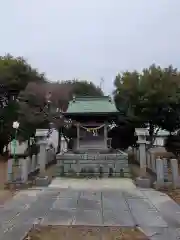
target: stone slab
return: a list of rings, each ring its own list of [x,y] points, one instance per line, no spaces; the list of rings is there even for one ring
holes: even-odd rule
[[[48,213],[48,215],[44,217],[41,223],[43,225],[68,225],[72,224],[73,221],[75,217],[75,211],[71,210],[62,210],[64,209],[59,210],[55,209],[51,209]]]
[[[156,227],[154,226],[162,227],[166,227],[168,226],[166,222],[163,219],[160,212],[147,200],[145,199],[129,199],[127,200],[129,207],[129,208],[137,224],[141,226],[147,226]]]
[[[139,199],[140,198],[145,199],[146,198],[147,200],[147,195],[146,197],[143,191],[139,191],[139,189],[127,189],[123,191],[123,195],[126,199],[129,198],[133,198],[137,199],[135,198]]]
[[[95,210],[100,211],[101,209],[101,201],[90,199],[81,197],[78,201],[78,209],[91,210]]]
[[[90,200],[92,200],[101,201],[101,197],[102,197],[101,191],[91,191],[87,190],[85,191],[81,191],[80,198],[83,197],[81,198],[86,198]]]
[[[164,220],[168,223],[169,226],[174,227],[178,227],[180,224],[180,206],[176,203],[168,196],[167,195],[157,191],[151,190],[153,191],[145,191],[144,193],[151,201],[161,214],[162,215]]]
[[[70,189],[61,189],[60,194],[56,197],[59,198],[71,198],[78,199],[81,193],[81,191]]]
[[[137,211],[142,210],[142,211],[145,210],[157,210],[157,208],[152,204],[153,203],[148,200],[150,199],[145,199],[139,198],[141,199],[136,198],[138,199],[131,198],[127,198],[126,201],[130,209],[136,209]]]
[[[102,213],[97,211],[98,210],[88,210],[80,209],[82,210],[77,210],[75,214],[75,218],[72,224],[73,225],[86,225],[99,226],[103,225]]]
[[[17,225],[13,227],[12,227],[2,234],[0,232],[0,239],[3,240],[23,240],[28,232],[29,232],[32,226],[32,224],[19,224]]]
[[[103,210],[103,224],[106,226],[115,226],[130,227],[134,227],[135,225],[135,223],[129,210],[125,210],[117,211],[116,210],[112,211],[112,209],[110,210]]]
[[[149,178],[145,178],[137,177],[136,180],[136,184],[138,187],[145,188],[150,188],[151,186],[151,182]]]
[[[120,209],[124,210],[128,210],[129,209],[124,197],[123,198],[123,194],[119,192],[120,193],[115,194],[115,193],[110,195],[110,193],[104,193],[102,198],[103,210],[110,210],[110,209],[114,211],[118,211]]]
[[[139,211],[132,210],[131,212],[135,220],[136,224],[142,227],[147,227],[145,226],[152,227],[158,227],[163,228],[168,227],[168,225],[166,221],[164,221],[163,217],[162,217],[160,212],[151,210],[145,211],[140,213]]]
[[[35,181],[36,186],[43,186],[41,187],[48,186],[50,183],[50,178],[49,180],[48,176],[44,176],[46,177],[37,177]]]
[[[15,208],[11,210],[7,210],[3,209],[0,211],[0,226],[2,226],[5,222],[9,221],[14,218],[16,217],[19,212],[20,211]]]
[[[56,208],[56,210],[65,209],[76,209],[77,207],[77,199],[75,198],[60,198],[62,199],[57,199],[53,204],[52,208],[55,210]]]

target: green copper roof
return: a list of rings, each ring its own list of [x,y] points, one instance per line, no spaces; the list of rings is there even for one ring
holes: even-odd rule
[[[68,108],[66,113],[72,114],[79,113],[83,114],[84,113],[92,113],[96,114],[100,113],[113,113],[118,112],[114,103],[110,97],[109,96],[106,96],[102,97],[74,97],[72,101],[70,101]]]

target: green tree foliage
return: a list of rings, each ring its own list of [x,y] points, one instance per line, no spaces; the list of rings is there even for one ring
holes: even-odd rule
[[[0,108],[0,137],[0,154],[4,153],[3,152],[3,149],[6,144],[12,139],[13,135],[14,132],[12,127],[13,121],[14,120],[16,120],[18,115],[18,106],[17,102],[13,100],[9,100],[8,105],[7,104],[4,108]]]
[[[20,93],[19,98],[19,103],[18,101],[19,107],[18,116],[18,120],[20,123],[20,127],[18,133],[19,133],[19,137],[23,140],[28,140],[29,138],[34,136],[36,131],[36,129],[40,124],[43,128],[44,125],[48,126],[48,115],[46,103],[39,96],[27,91],[24,91]]]
[[[24,90],[29,82],[45,82],[46,80],[43,74],[39,74],[37,70],[31,67],[26,61],[26,60],[21,57],[14,57],[10,55],[0,56],[0,125],[1,123],[0,129],[1,133],[0,148],[0,152],[1,154],[4,147],[10,141],[13,136],[13,132],[12,125],[13,121],[17,120],[18,116],[18,112],[19,104],[17,103],[17,99],[20,91]]]
[[[114,149],[126,150],[129,146],[135,146],[136,144],[137,138],[135,135],[135,130],[134,123],[129,120],[131,119],[124,117],[126,116],[121,116],[121,120],[118,122],[117,122],[115,127],[111,129],[108,133],[108,137],[112,139],[111,142],[111,147]]]
[[[170,135],[166,138],[164,146],[165,146],[167,152],[171,152],[176,156],[179,158],[180,154],[180,135],[178,131],[177,135]]]
[[[71,93],[72,95],[83,96],[102,96],[104,95],[102,89],[94,84],[95,83],[88,81],[90,82],[83,80],[85,81],[74,80],[72,81],[68,81],[66,82],[72,86],[72,93]]]
[[[17,97],[20,91],[24,90],[29,82],[45,82],[46,80],[44,74],[40,74],[37,70],[37,69],[32,68],[30,64],[28,64],[26,60],[24,58],[20,57],[14,57],[8,54],[9,55],[4,56],[0,56],[0,83],[1,85],[2,83],[5,88],[8,95],[8,96],[12,96],[13,95]]]
[[[65,81],[57,83],[48,83],[48,88],[45,83],[44,85],[35,84],[32,88],[28,88],[20,93],[19,99],[20,99],[19,105],[20,109],[19,108],[20,133],[23,138],[27,139],[35,134],[35,130],[38,128],[49,128],[49,123],[53,123],[56,128],[62,133],[69,138],[75,134],[75,132],[73,128],[68,129],[64,129],[65,121],[64,117],[60,118],[60,114],[57,110],[65,109],[64,106],[68,106],[68,102],[74,94],[79,95],[102,96],[103,94],[102,90],[95,86],[92,82],[73,80],[71,81]],[[48,106],[46,99],[47,92],[51,92],[50,102]]]
[[[158,66],[153,65],[139,73],[135,71],[133,72],[127,72],[117,75],[114,82],[115,87],[114,94],[114,98],[118,109],[123,111],[128,116],[133,117],[136,121],[137,126],[145,126],[149,127],[150,139],[152,141],[157,127],[173,132],[180,127],[180,74],[177,69],[176,69],[171,66],[167,68],[162,68]]]

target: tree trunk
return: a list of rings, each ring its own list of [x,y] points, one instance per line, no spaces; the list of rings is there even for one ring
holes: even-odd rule
[[[4,151],[3,152],[4,148],[4,144],[0,144],[0,155],[3,155]]]

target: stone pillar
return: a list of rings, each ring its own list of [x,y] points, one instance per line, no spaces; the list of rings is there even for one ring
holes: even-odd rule
[[[25,158],[27,165],[27,169],[28,175],[31,171],[31,169],[32,163],[31,165],[32,161],[31,157],[26,157],[26,160]]]
[[[79,140],[80,136],[80,133],[79,124],[77,124],[77,150],[79,150],[79,147],[80,143],[79,145],[80,138]]]
[[[140,152],[139,148],[137,149],[136,150],[136,159],[139,164],[140,162]]]
[[[47,151],[46,152],[47,142],[45,141],[41,141],[40,144],[40,148],[39,159],[40,175],[40,176],[44,176],[45,174],[46,167],[46,163]]]
[[[36,185],[39,186],[48,186],[50,182],[50,180],[46,174],[45,169],[46,171],[46,165],[47,151],[46,149],[47,145],[47,141],[45,140],[39,142],[40,146],[39,160],[40,174],[41,175],[36,178]]]
[[[14,159],[13,158],[9,158],[8,160],[7,169],[7,182],[12,182],[13,178],[13,163]]]
[[[172,183],[174,188],[180,187],[179,175],[178,170],[178,160],[176,159],[171,159],[170,162],[171,160],[171,164],[172,178]]]
[[[31,167],[32,171],[35,171],[36,169],[36,163],[37,165],[36,161],[36,157],[38,156],[34,155],[32,157],[32,166]]]
[[[151,161],[152,171],[155,173],[157,173],[156,168],[156,162],[155,155],[152,151],[151,154]]]
[[[104,146],[106,150],[107,148],[107,125],[105,123],[104,130]]]
[[[151,169],[151,155],[149,151],[147,151],[147,165],[148,169]]]
[[[29,158],[28,156],[27,158],[23,159],[25,158],[20,159],[21,163],[20,162],[21,166],[21,180],[23,183],[27,182],[28,178],[29,170],[28,172]]]
[[[167,159],[165,158],[163,158],[164,172],[164,181],[167,182],[168,182],[168,166]]]
[[[164,163],[162,159],[158,158],[157,160],[156,158],[156,167],[157,179],[156,186],[157,188],[164,187]]]
[[[151,182],[149,178],[146,175],[146,145],[147,141],[142,139],[138,141],[139,147],[139,155],[140,171],[140,176],[136,178],[136,185],[143,188],[149,188],[151,186]]]
[[[146,141],[144,140],[140,140],[138,141],[139,147],[139,155],[140,171],[140,177],[145,177],[146,175]]]

